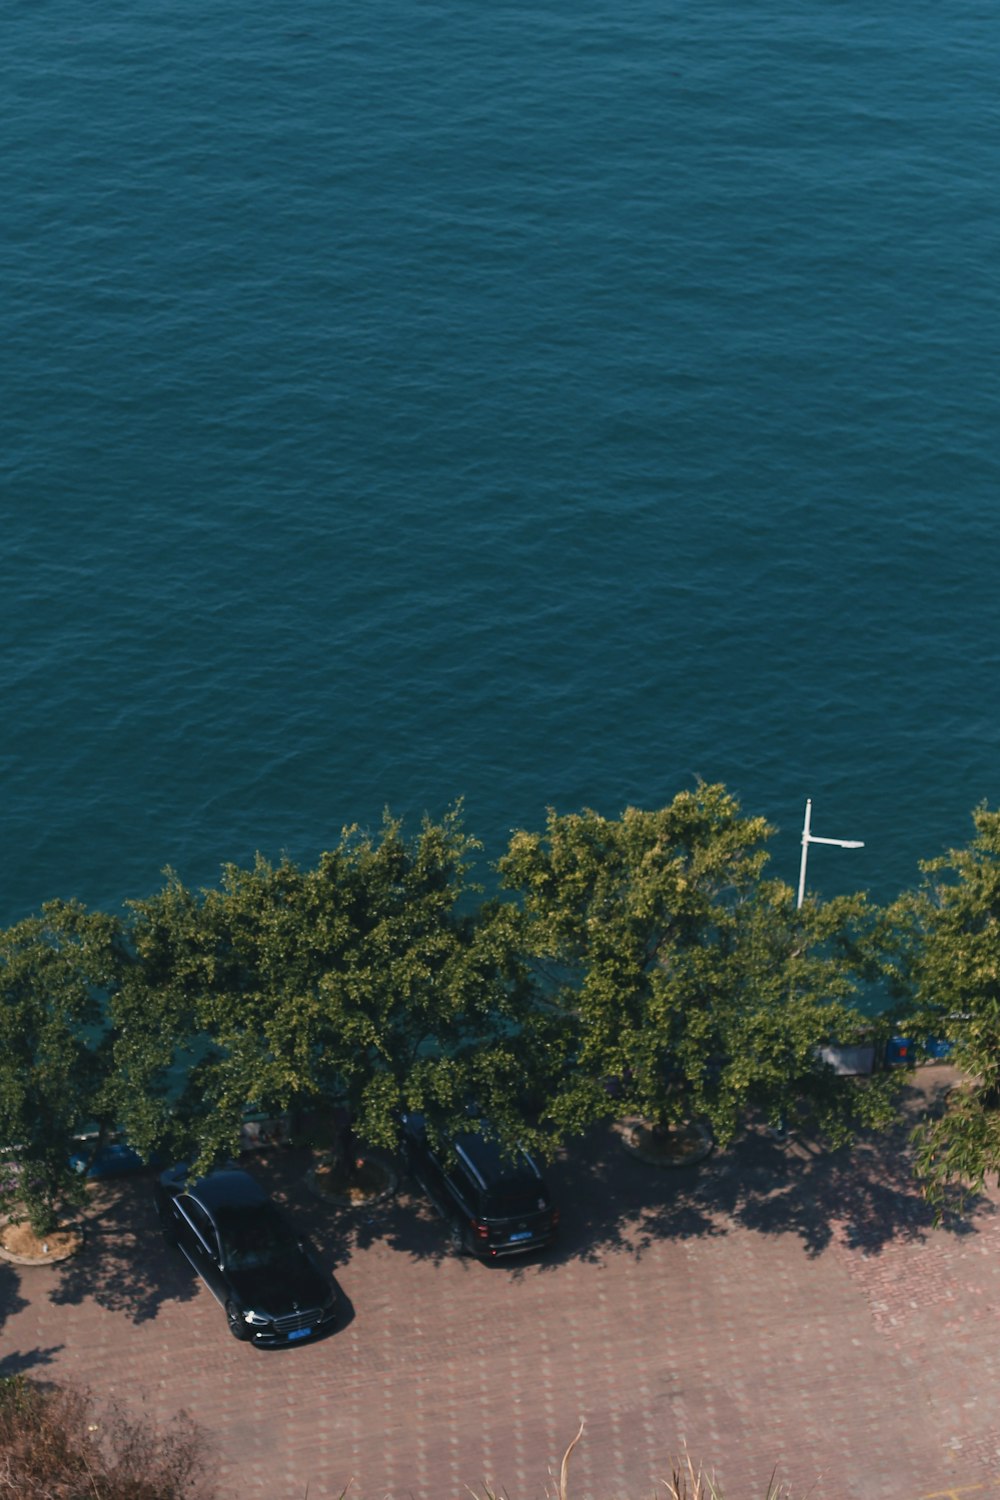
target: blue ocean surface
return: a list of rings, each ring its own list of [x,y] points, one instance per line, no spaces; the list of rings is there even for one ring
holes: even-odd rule
[[[967,840],[972,807],[1000,796],[998,459],[1000,198],[1000,14],[970,0],[758,0],[629,0],[371,0],[365,7],[269,0],[14,0],[0,53],[0,469],[3,473],[0,924],[60,895],[107,907],[154,890],[167,863],[194,885],[260,850],[310,860],[349,823],[376,824],[386,804],[413,823],[460,798],[492,861],[515,826],[540,827],[547,808],[659,806],[698,777],[722,781],[778,826],[773,868],[794,883],[805,797],[819,835],[865,840],[864,851],[813,850],[809,883],[824,893],[864,886],[883,899],[917,879],[917,860]]]

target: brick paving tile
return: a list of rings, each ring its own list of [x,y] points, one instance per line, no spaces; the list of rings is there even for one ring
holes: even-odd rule
[[[571,1461],[571,1500],[645,1500],[684,1449],[713,1467],[731,1500],[757,1500],[775,1467],[794,1495],[819,1500],[921,1500],[928,1495],[1000,1495],[1000,1215],[987,1199],[934,1229],[911,1183],[899,1140],[830,1155],[756,1135],[695,1171],[657,1172],[625,1156],[613,1135],[599,1134],[552,1169],[565,1221],[562,1244],[549,1258],[492,1268],[448,1256],[440,1224],[407,1195],[376,1213],[335,1211],[303,1193],[301,1159],[282,1153],[248,1163],[310,1231],[344,1294],[342,1325],[324,1342],[285,1351],[254,1351],[232,1341],[216,1303],[156,1234],[147,1177],[95,1192],[87,1248],[63,1268],[0,1269],[1,1369],[73,1378],[165,1419],[184,1407],[211,1432],[227,1488],[258,1500],[335,1499],[349,1480],[351,1500],[456,1500],[489,1483],[522,1500],[550,1493],[564,1447],[584,1417],[586,1432]]]

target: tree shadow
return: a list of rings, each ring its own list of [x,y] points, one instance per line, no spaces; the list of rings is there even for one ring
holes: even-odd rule
[[[560,1209],[560,1240],[544,1263],[552,1269],[571,1259],[597,1265],[611,1255],[626,1253],[639,1259],[654,1241],[667,1238],[681,1240],[716,1237],[727,1231],[713,1205],[702,1196],[703,1166],[654,1168],[627,1153],[613,1128],[592,1132],[577,1149],[555,1161],[547,1174]]]
[[[95,1184],[85,1224],[86,1231],[83,1249],[60,1266],[60,1280],[49,1296],[54,1305],[75,1305],[89,1299],[108,1310],[122,1313],[138,1325],[155,1318],[164,1302],[192,1300],[197,1291],[195,1275],[184,1258],[168,1249],[160,1234],[153,1202],[154,1171],[145,1171],[126,1178]]]
[[[27,1307],[28,1303],[20,1294],[21,1282],[21,1275],[15,1266],[8,1262],[0,1261],[0,1327],[10,1317]]]
[[[306,1228],[314,1245],[322,1247],[321,1260],[331,1272],[379,1241],[417,1260],[438,1263],[455,1258],[448,1241],[447,1225],[397,1164],[399,1184],[396,1194],[380,1201],[348,1207],[324,1202],[311,1194],[304,1188],[304,1171],[298,1180],[265,1182],[269,1189],[284,1205],[296,1224]]]
[[[925,1199],[915,1175],[910,1135],[916,1121],[939,1108],[951,1079],[949,1074],[936,1079],[925,1074],[900,1087],[900,1120],[892,1130],[863,1135],[851,1146],[832,1151],[806,1138],[778,1142],[763,1128],[751,1132],[720,1166],[710,1190],[715,1204],[737,1225],[765,1234],[796,1234],[809,1255],[817,1255],[835,1241],[846,1248],[876,1255],[892,1243],[923,1242],[935,1226],[960,1236],[975,1234],[996,1212],[996,1206],[984,1193],[964,1193],[957,1187],[946,1193],[938,1216]]]
[[[725,1236],[738,1228],[766,1235],[796,1234],[809,1254],[819,1254],[838,1234],[845,1244],[876,1250],[892,1239],[923,1237],[934,1221],[912,1177],[904,1142],[892,1136],[875,1137],[836,1153],[802,1140],[776,1141],[762,1128],[751,1129],[731,1148],[694,1167],[654,1168],[626,1153],[615,1129],[599,1128],[574,1143],[544,1170],[562,1220],[558,1240],[545,1250],[488,1264],[515,1274],[536,1267],[548,1273],[571,1261],[598,1264],[619,1253],[641,1258],[656,1242]],[[456,1259],[447,1224],[413,1179],[401,1174],[399,1191],[393,1198],[367,1207],[333,1208],[312,1198],[281,1170],[266,1184],[321,1249],[321,1258],[331,1270],[380,1241],[412,1261],[438,1266]],[[985,1203],[975,1203],[961,1216],[952,1211],[945,1222],[960,1233],[974,1230],[969,1212],[985,1211]]]
[[[90,1299],[109,1311],[122,1313],[137,1325],[155,1319],[163,1303],[192,1300],[198,1293],[199,1279],[186,1258],[162,1240],[152,1195],[157,1172],[146,1171],[95,1185],[83,1249],[59,1267],[61,1277],[49,1296],[56,1305],[76,1304]],[[349,1257],[354,1234],[351,1223],[325,1209],[300,1188],[305,1166],[298,1153],[279,1149],[244,1160],[242,1164],[286,1208],[293,1223],[310,1240],[317,1258],[329,1271]],[[348,1325],[355,1315],[350,1301],[333,1276],[342,1311],[337,1330]],[[0,1299],[5,1284],[0,1276]]]
[[[761,1125],[752,1126],[728,1149],[690,1167],[651,1167],[625,1151],[614,1128],[597,1128],[563,1152],[544,1170],[562,1217],[558,1242],[546,1251],[495,1263],[515,1273],[535,1266],[549,1274],[570,1261],[599,1264],[617,1253],[640,1257],[659,1241],[721,1237],[740,1229],[767,1236],[794,1235],[812,1257],[834,1244],[875,1255],[893,1242],[922,1241],[936,1223],[913,1175],[908,1136],[916,1117],[937,1105],[949,1078],[936,1082],[925,1077],[901,1087],[902,1115],[897,1129],[861,1138],[851,1147],[834,1151],[801,1136],[778,1140]],[[155,1318],[163,1302],[190,1300],[198,1290],[195,1274],[182,1256],[166,1248],[159,1233],[152,1199],[153,1173],[143,1173],[96,1190],[83,1251],[63,1266],[52,1300],[60,1305],[90,1299],[139,1323]],[[320,1263],[331,1275],[379,1240],[411,1260],[435,1266],[455,1260],[447,1226],[413,1181],[401,1173],[398,1194],[382,1202],[348,1208],[332,1206],[310,1195],[304,1183],[310,1157],[307,1151],[278,1148],[245,1158],[243,1164],[286,1209],[293,1223],[309,1238]],[[974,1234],[998,1209],[985,1195],[955,1196],[946,1204],[939,1223],[956,1235]],[[0,1318],[25,1305],[18,1295],[18,1279],[0,1271]]]
[[[0,1379],[10,1378],[52,1363],[57,1355],[62,1351],[64,1345],[54,1345],[47,1348],[39,1347],[25,1352],[12,1352],[0,1358]]]
[[[324,1270],[335,1279],[336,1268],[349,1261],[355,1249],[365,1242],[365,1226],[370,1219],[373,1225],[382,1205],[367,1211],[364,1206],[348,1208],[323,1200],[306,1187],[306,1176],[312,1159],[309,1151],[285,1148],[270,1152],[255,1154],[253,1158],[243,1160],[240,1165],[257,1178],[268,1192],[281,1206],[296,1229],[303,1233]],[[345,1296],[338,1287],[339,1296]]]
[[[916,1182],[906,1140],[900,1136],[863,1139],[850,1148],[828,1153],[814,1143],[800,1142],[781,1148],[759,1137],[716,1177],[714,1199],[736,1225],[765,1234],[796,1234],[809,1254],[818,1255],[836,1239],[847,1248],[877,1254],[891,1243],[923,1241],[935,1225],[935,1215]],[[938,1223],[958,1236],[978,1233],[978,1222],[994,1215],[996,1206],[983,1194],[970,1194],[963,1200],[957,1189],[946,1201]]]
[[[561,1247],[546,1260],[551,1267],[570,1257],[595,1262],[617,1252],[641,1256],[655,1241],[724,1235],[738,1228],[764,1235],[795,1235],[811,1257],[835,1243],[875,1255],[892,1242],[923,1241],[935,1224],[957,1235],[973,1234],[998,1210],[985,1194],[950,1194],[937,1221],[914,1176],[909,1136],[917,1117],[936,1106],[945,1085],[924,1079],[901,1088],[901,1119],[893,1130],[860,1137],[852,1146],[834,1150],[802,1137],[778,1139],[761,1124],[753,1125],[730,1148],[693,1167],[651,1167],[626,1153],[613,1130],[593,1133],[574,1153],[554,1165],[549,1177],[561,1203],[565,1232]]]
[[[21,1295],[22,1278],[18,1268],[8,1262],[0,1261],[0,1327],[10,1318],[28,1307],[28,1300]],[[0,1379],[24,1373],[40,1366],[50,1364],[63,1346],[58,1345],[47,1348],[38,1347],[28,1351],[7,1353],[0,1358]]]
[[[685,1237],[725,1232],[708,1207],[678,1191],[677,1174],[670,1180],[627,1158],[611,1132],[599,1130],[561,1154],[545,1173],[561,1215],[559,1239],[545,1250],[483,1262],[486,1268],[514,1272],[533,1266],[550,1269],[575,1258],[596,1263],[615,1251],[641,1252],[641,1224],[650,1222],[649,1238],[663,1234]],[[335,1210],[296,1199],[297,1215],[313,1221],[313,1232],[344,1262],[379,1241],[411,1260],[436,1266],[457,1261],[475,1267],[475,1258],[459,1256],[451,1243],[448,1223],[427,1198],[418,1183],[400,1168],[399,1190],[393,1198],[370,1206]],[[695,1175],[682,1173],[686,1183],[697,1183]]]
[[[652,1167],[625,1151],[615,1128],[596,1128],[557,1157],[545,1172],[561,1214],[560,1240],[546,1251],[496,1263],[516,1273],[534,1266],[549,1273],[571,1260],[597,1264],[618,1253],[640,1257],[659,1241],[720,1237],[741,1229],[765,1236],[795,1236],[809,1256],[816,1256],[833,1244],[875,1255],[891,1243],[923,1241],[936,1224],[956,1235],[975,1234],[998,1210],[986,1195],[952,1193],[937,1221],[914,1176],[909,1136],[916,1119],[939,1106],[951,1077],[925,1075],[900,1084],[900,1121],[893,1130],[862,1136],[852,1146],[836,1150],[802,1136],[779,1139],[761,1124],[751,1125],[735,1144],[694,1167]],[[390,1206],[374,1211],[368,1223],[357,1214],[342,1226],[348,1248],[359,1250],[378,1237],[413,1260],[439,1262],[452,1256],[446,1226],[422,1197],[416,1183],[403,1180],[404,1194]]]

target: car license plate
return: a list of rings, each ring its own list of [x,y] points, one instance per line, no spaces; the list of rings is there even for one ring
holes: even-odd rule
[[[310,1327],[289,1332],[288,1337],[289,1341],[306,1337],[310,1335],[313,1331]]]
[[[515,1233],[510,1236],[510,1243],[520,1242],[532,1238],[532,1232],[530,1229]]]

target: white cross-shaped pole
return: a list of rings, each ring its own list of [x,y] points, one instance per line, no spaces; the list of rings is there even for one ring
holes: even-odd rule
[[[822,838],[811,834],[810,828],[811,820],[811,799],[807,799],[802,837],[802,851],[797,903],[797,909],[801,908],[804,902],[807,861],[809,844],[814,843],[833,845],[844,848],[859,848],[864,847],[863,841]]]

